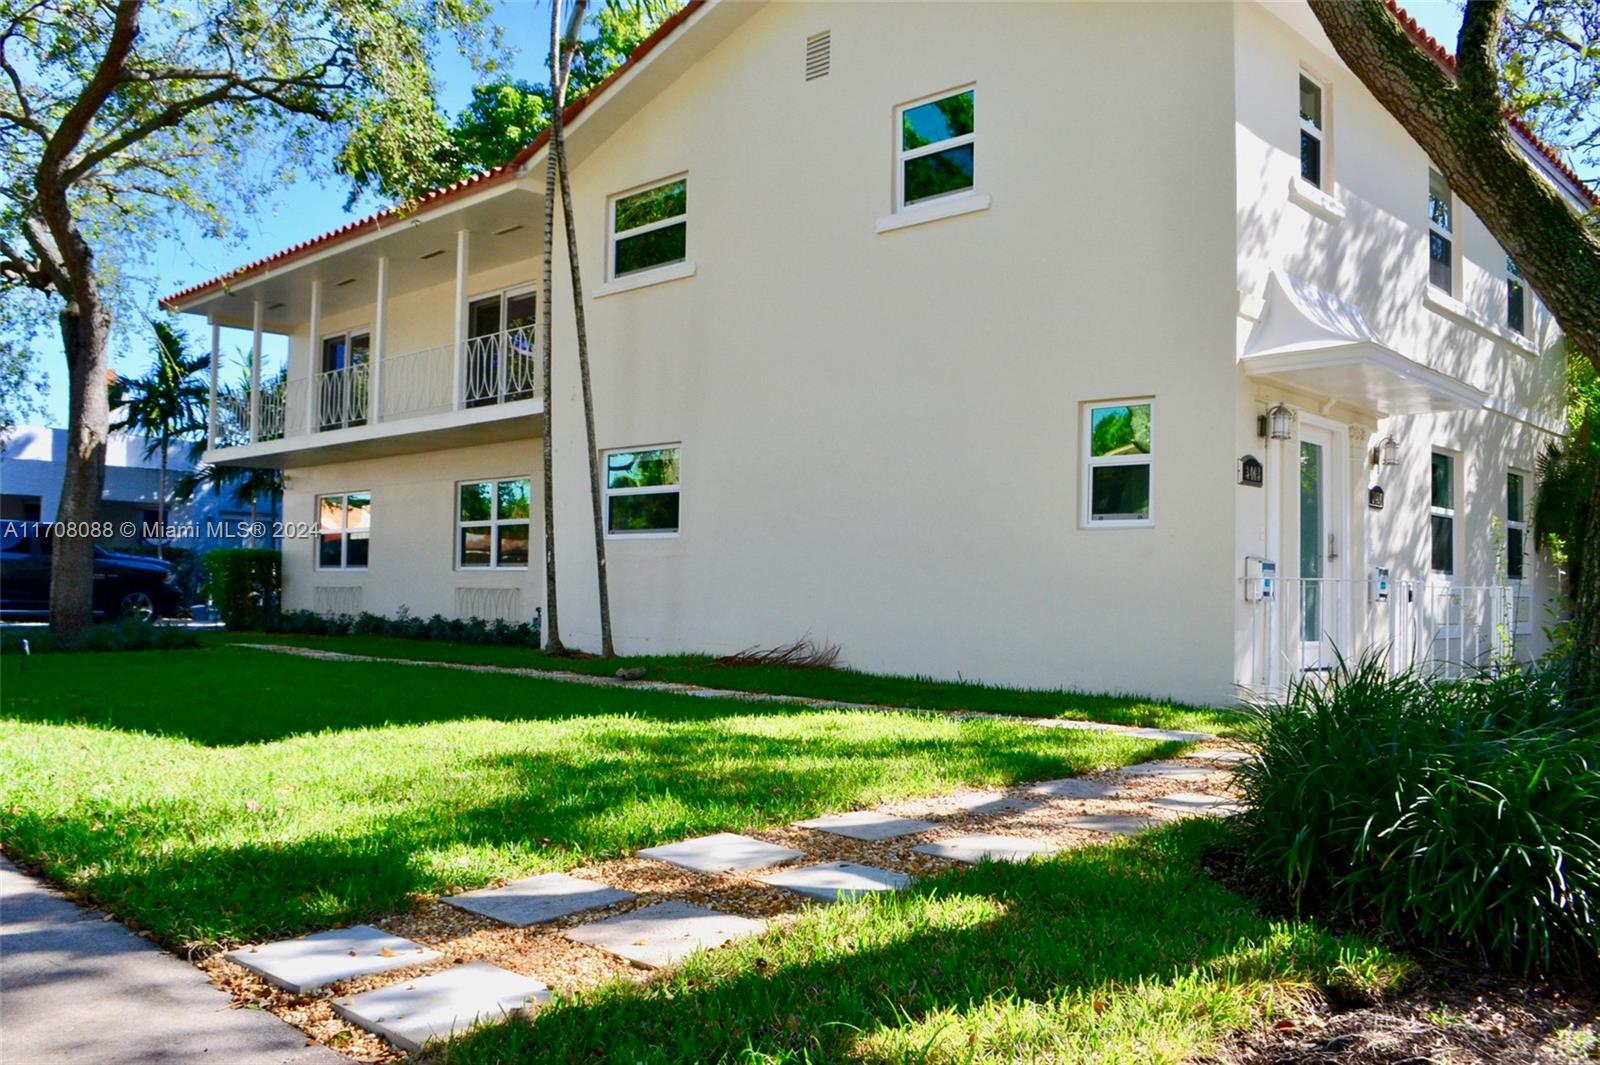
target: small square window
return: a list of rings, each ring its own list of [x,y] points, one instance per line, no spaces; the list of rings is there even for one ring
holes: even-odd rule
[[[898,111],[899,140],[897,148],[897,209],[914,206],[943,197],[972,191],[974,187],[975,159],[975,89],[970,88],[927,101],[903,106]]]
[[[369,544],[372,506],[370,491],[319,496],[317,500],[318,524],[317,569],[366,569],[369,561]]]
[[[1084,495],[1085,521],[1091,525],[1148,524],[1151,520],[1152,472],[1152,400],[1092,404],[1087,406],[1084,422],[1085,474]]]
[[[680,479],[680,452],[677,446],[607,452],[605,456],[605,512],[606,534],[611,537],[674,536],[679,533]]]
[[[459,569],[492,568],[525,568],[528,564],[530,537],[531,481],[527,477],[461,483],[457,487],[457,512],[456,563]]]
[[[687,257],[687,177],[679,177],[640,191],[614,198],[611,205],[611,246],[610,277],[614,279],[685,261]]]

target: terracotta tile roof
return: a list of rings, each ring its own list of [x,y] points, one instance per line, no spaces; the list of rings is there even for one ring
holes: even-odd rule
[[[171,311],[176,303],[245,279],[269,267],[295,259],[313,250],[382,228],[386,223],[416,214],[468,193],[506,182],[547,143],[550,133],[547,129],[508,163],[432,191],[409,203],[388,208],[244,265],[219,276],[176,292],[161,299],[161,306]],[[666,20],[631,52],[626,60],[589,92],[563,109],[564,122],[570,122],[594,100],[602,95],[704,4],[707,0],[689,0],[684,7]]]
[[[160,304],[171,311],[175,303],[244,279],[271,266],[292,260],[312,250],[381,228],[386,223],[433,207],[472,191],[484,189],[508,180],[544,146],[550,134],[547,129],[508,163],[433,191],[408,204],[389,208],[266,256],[212,279],[184,289],[163,298]],[[691,0],[678,12],[665,21],[629,55],[628,59],[590,92],[567,106],[563,120],[570,122],[684,22],[705,0]],[[1508,124],[1591,204],[1600,205],[1600,197],[1547,145],[1516,116],[1507,113]],[[1455,71],[1455,57],[1393,0],[1385,0],[1390,9],[1414,39],[1452,75]]]
[[[1600,195],[1590,186],[1548,145],[1516,115],[1508,111],[1505,115],[1507,123],[1522,138],[1525,143],[1550,164],[1553,168],[1570,182],[1573,190],[1593,205],[1600,206]],[[1386,0],[1387,6],[1411,37],[1453,77],[1456,72],[1456,61],[1454,55],[1429,33],[1394,0]]]

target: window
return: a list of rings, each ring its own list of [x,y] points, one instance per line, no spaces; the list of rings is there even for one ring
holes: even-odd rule
[[[1527,528],[1526,517],[1525,479],[1521,473],[1508,472],[1506,494],[1506,579],[1519,581],[1524,578],[1525,552]]]
[[[923,102],[904,105],[898,111],[899,141],[897,152],[897,210],[941,197],[971,191],[974,187],[974,163],[975,135],[974,112],[975,89],[967,89]]]
[[[467,343],[462,353],[462,376],[463,402],[468,408],[532,397],[538,384],[537,340],[535,325],[537,297],[534,290],[523,288],[483,296],[469,301],[467,308]]]
[[[1507,302],[1506,311],[1508,328],[1519,334],[1526,335],[1526,291],[1522,276],[1514,261],[1508,256],[1506,262],[1507,285],[1506,290]]]
[[[371,350],[370,333],[363,330],[321,337],[321,369],[316,388],[318,430],[331,430],[366,424],[368,393],[368,378]]]
[[[686,199],[687,177],[679,177],[647,189],[613,198],[611,214],[611,278],[618,278],[653,268],[686,261],[687,212]]]
[[[528,565],[530,545],[531,483],[527,478],[461,482],[457,487],[457,520],[456,555],[458,568],[524,568]]]
[[[606,531],[608,536],[674,536],[679,532],[680,476],[679,448],[675,446],[625,451],[614,451],[606,453]]]
[[[1452,195],[1443,177],[1437,171],[1429,170],[1429,284],[1445,292],[1453,294],[1453,214]]]
[[[319,534],[317,564],[319,569],[364,569],[368,566],[371,516],[371,492],[359,492],[336,495],[319,496],[317,500]]]
[[[1086,460],[1085,493],[1086,519],[1091,524],[1147,524],[1151,521],[1152,405],[1150,401],[1089,405],[1084,427]]]
[[[1451,455],[1435,452],[1432,454],[1430,519],[1431,529],[1431,571],[1446,576],[1454,576],[1455,542],[1456,491],[1455,460]]]
[[[1322,85],[1302,72],[1299,77],[1300,145],[1300,174],[1305,181],[1319,188],[1323,188],[1324,152],[1324,95]]]

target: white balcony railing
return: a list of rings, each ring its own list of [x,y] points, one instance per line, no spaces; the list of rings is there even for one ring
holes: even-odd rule
[[[1479,586],[1452,584],[1437,580],[1391,580],[1382,588],[1372,580],[1320,579],[1274,579],[1271,598],[1261,598],[1261,580],[1246,578],[1240,584],[1248,615],[1248,645],[1241,660],[1238,681],[1244,689],[1264,694],[1278,694],[1293,676],[1331,670],[1341,657],[1348,662],[1371,650],[1383,653],[1392,673],[1412,668],[1431,678],[1452,679],[1496,670],[1533,659],[1538,628],[1534,586],[1521,581]]]
[[[386,356],[376,368],[370,363],[319,373],[309,378],[290,377],[262,387],[252,434],[249,392],[218,394],[213,448],[225,448],[334,431],[452,411],[527,400],[537,397],[540,373],[537,331],[530,326],[429,348]]]

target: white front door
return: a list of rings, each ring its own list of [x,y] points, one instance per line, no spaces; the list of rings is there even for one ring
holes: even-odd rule
[[[1298,459],[1299,595],[1295,625],[1300,648],[1300,663],[1303,670],[1327,669],[1336,662],[1337,649],[1344,649],[1345,620],[1348,615],[1349,588],[1344,578],[1344,538],[1347,530],[1344,483],[1347,475],[1342,432],[1301,419]]]

